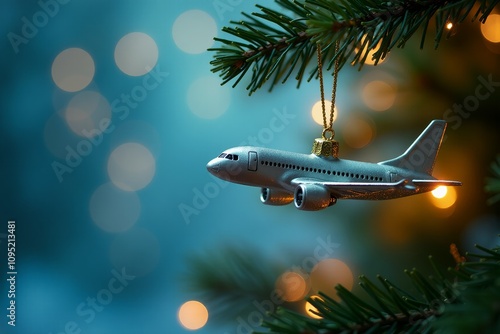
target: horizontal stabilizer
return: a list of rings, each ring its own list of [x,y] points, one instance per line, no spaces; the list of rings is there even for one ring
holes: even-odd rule
[[[412,183],[417,186],[460,186],[463,184],[459,181],[445,180],[412,180]]]

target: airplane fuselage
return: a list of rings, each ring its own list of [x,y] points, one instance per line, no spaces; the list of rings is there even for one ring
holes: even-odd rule
[[[382,200],[403,197],[431,191],[440,185],[449,186],[460,186],[462,182],[436,179],[432,175],[435,160],[444,136],[446,121],[434,119],[405,152],[396,158],[376,163],[363,162],[283,151],[259,147],[245,146],[228,149],[207,164],[207,169],[214,175],[227,181],[261,188],[261,200],[264,204],[275,205],[284,205],[294,201],[297,208],[303,210],[320,210],[336,203],[337,199],[351,199]]]
[[[209,163],[208,168],[210,172],[221,178],[232,182],[256,187],[280,189],[293,194],[296,186],[292,180],[299,178],[309,178],[323,182],[371,184],[376,183],[394,183],[402,180],[421,179],[429,179],[429,175],[425,173],[420,173],[401,168],[373,163],[331,158],[319,157],[313,154],[303,154],[259,147],[245,146],[225,150],[224,154],[238,156],[238,160],[233,160],[222,157],[215,158]],[[367,191],[359,192],[355,190],[348,192],[343,191],[334,195],[338,199],[344,198],[355,199],[389,199],[407,196],[435,189],[436,185],[414,187],[407,183],[400,187],[381,190],[375,188],[373,192]]]

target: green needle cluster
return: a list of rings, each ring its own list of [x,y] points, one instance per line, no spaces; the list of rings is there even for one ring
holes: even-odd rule
[[[444,36],[448,37],[454,31],[446,28],[450,22],[455,26],[467,18],[484,22],[500,0],[398,0],[388,1],[366,0],[274,0],[280,8],[279,10],[257,5],[258,11],[250,14],[244,13],[242,21],[231,21],[232,27],[223,27],[222,32],[229,34],[228,38],[215,38],[219,45],[208,50],[214,53],[211,63],[212,71],[221,75],[223,85],[234,80],[233,88],[250,72],[250,76],[246,88],[251,95],[270,80],[270,89],[279,82],[283,83],[293,75],[299,87],[305,76],[310,81],[318,72],[317,64],[308,70],[308,66],[311,60],[315,60],[317,46],[321,45],[324,65],[331,70],[337,57],[341,67],[347,63],[362,67],[370,54],[375,64],[383,60],[394,47],[401,48],[417,31],[421,31],[421,48],[426,40],[428,28],[433,25],[435,48]],[[336,40],[340,43],[339,51],[334,53]]]

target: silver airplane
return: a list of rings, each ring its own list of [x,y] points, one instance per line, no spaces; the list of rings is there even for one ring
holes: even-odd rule
[[[261,202],[270,205],[286,205],[293,201],[297,209],[310,211],[321,210],[334,204],[340,199],[382,200],[398,198],[432,191],[439,186],[461,186],[461,181],[439,180],[432,176],[435,160],[442,142],[446,127],[446,122],[442,120],[433,120],[407,150],[397,158],[377,163],[362,162],[329,157],[321,157],[314,154],[303,154],[259,147],[247,146],[236,147],[226,150],[207,164],[208,171],[219,178],[232,182],[261,188]]]

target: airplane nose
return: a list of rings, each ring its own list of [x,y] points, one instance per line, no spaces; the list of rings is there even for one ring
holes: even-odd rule
[[[215,161],[215,159],[212,159],[207,165],[207,169],[210,173],[215,174],[217,174],[219,171],[219,162]]]

